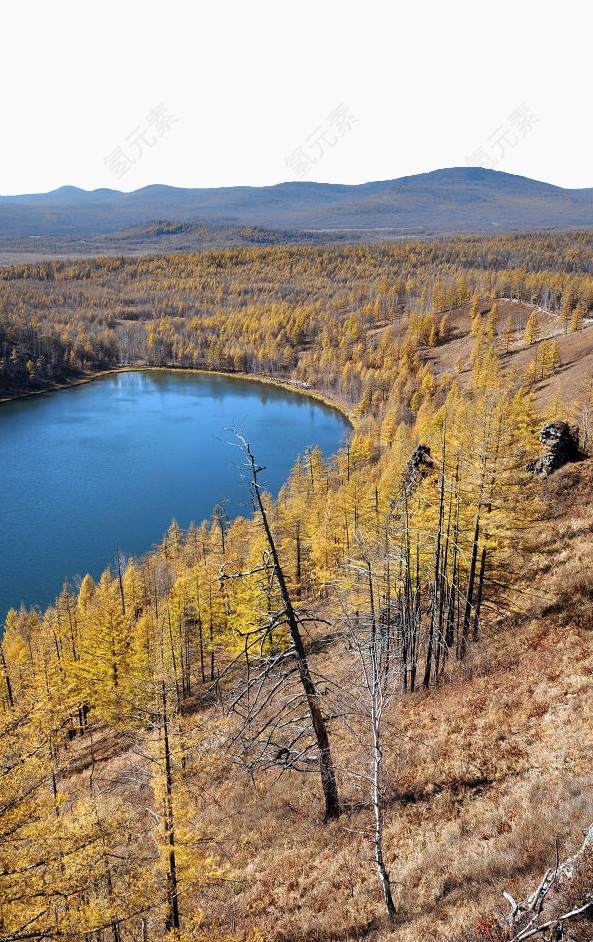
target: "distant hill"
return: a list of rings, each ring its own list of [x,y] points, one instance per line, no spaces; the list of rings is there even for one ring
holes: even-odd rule
[[[39,252],[53,251],[97,255],[97,246],[107,235],[118,244],[103,247],[99,254],[125,251],[130,243],[137,249],[170,251],[177,246],[196,248],[205,245],[263,243],[267,240],[295,241],[295,231],[306,231],[302,238],[307,241],[361,240],[435,234],[562,229],[593,229],[593,188],[570,190],[503,172],[462,166],[386,181],[352,185],[330,184],[302,181],[262,187],[234,187],[210,189],[184,189],[155,184],[127,194],[110,188],[87,191],[66,185],[49,193],[0,197],[0,253]],[[275,235],[240,232],[246,227],[275,230]],[[185,223],[200,229],[169,231]],[[149,224],[148,230],[121,231]]]
[[[346,233],[337,233],[334,238],[328,239],[324,233],[304,232],[297,230],[282,230],[251,226],[235,226],[227,224],[206,224],[156,219],[112,232],[49,236],[34,235],[28,236],[0,236],[0,266],[30,262],[40,258],[71,257],[87,257],[124,255],[165,254],[178,251],[193,251],[231,247],[283,245],[290,244],[322,244],[331,241],[346,241]]]

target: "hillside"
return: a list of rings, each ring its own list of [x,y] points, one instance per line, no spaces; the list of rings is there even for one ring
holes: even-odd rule
[[[503,371],[533,372],[540,353],[560,359],[552,371],[540,363],[529,382],[538,405],[547,409],[558,387],[555,376],[573,401],[583,395],[591,369],[591,319],[593,315],[593,236],[589,233],[471,237],[334,247],[275,244],[273,231],[266,233],[271,244],[148,257],[60,261],[0,269],[0,394],[9,395],[36,391],[82,378],[99,370],[131,365],[213,369],[244,372],[315,385],[332,398],[338,396],[349,410],[365,405],[375,417],[389,409],[389,390],[395,381],[391,341],[395,354],[412,320],[414,336],[440,383],[456,377],[465,388],[472,377],[474,339],[470,311],[473,296],[485,330],[484,355],[492,332]],[[406,386],[405,400],[392,410],[390,422],[409,422],[414,396],[426,397],[419,383]],[[524,343],[525,327],[534,310],[539,319],[538,336]],[[495,298],[498,306],[497,324],[488,323]],[[171,235],[184,237],[185,224],[176,224]],[[250,230],[243,235],[259,239],[263,232]],[[154,228],[171,234],[167,224],[160,225]]]
[[[458,233],[484,233],[536,230],[590,229],[593,225],[593,189],[569,190],[498,171],[463,166],[381,182],[350,185],[294,182],[265,187],[235,187],[215,189],[184,189],[155,185],[129,193],[103,189],[90,192],[67,186],[49,193],[0,197],[0,250],[5,265],[9,257],[105,254],[117,254],[117,244],[111,244],[114,232],[120,251],[135,251],[145,240],[139,231],[124,233],[125,228],[154,224],[155,220],[176,220],[201,226],[239,227],[237,231],[219,230],[217,244],[246,244],[241,226],[307,231],[298,239],[334,241],[346,237],[352,241]],[[145,251],[170,251],[176,247],[199,248],[212,244],[213,235],[194,230],[186,232],[182,241],[170,239],[171,233],[161,232],[159,243],[153,230],[146,233]],[[287,233],[284,240],[293,241],[295,236]]]
[[[319,800],[307,777],[272,774],[252,782],[228,765],[209,785],[216,790],[217,804],[207,822],[215,828],[219,809],[224,807],[226,826],[222,847],[233,861],[235,885],[208,891],[204,899],[226,920],[245,931],[256,924],[264,938],[281,942],[366,940],[378,942],[503,942],[505,934],[470,934],[481,924],[503,922],[511,909],[502,895],[506,890],[517,900],[529,897],[555,859],[556,841],[561,861],[581,847],[583,831],[593,823],[593,615],[591,574],[593,565],[593,462],[562,468],[541,486],[545,517],[530,537],[529,594],[514,600],[516,609],[506,614],[493,608],[485,617],[483,638],[470,663],[440,688],[397,700],[390,713],[386,743],[389,757],[386,773],[385,845],[397,912],[392,926],[383,914],[372,857],[372,814],[354,779],[344,785],[350,812],[331,825],[319,825]],[[343,651],[338,644],[324,666],[324,672],[340,676]],[[570,939],[591,942],[592,920],[571,928]],[[582,897],[590,899],[593,886],[590,875]]]
[[[193,808],[190,835],[217,863],[202,863],[193,891],[185,884],[180,900],[184,938],[215,942],[244,940],[275,942],[341,942],[346,939],[376,942],[503,942],[508,907],[503,892],[522,900],[535,890],[547,869],[577,851],[593,818],[593,746],[590,733],[593,718],[591,568],[593,564],[593,464],[590,460],[564,467],[539,486],[540,522],[532,527],[526,547],[523,587],[506,596],[502,607],[492,596],[482,620],[481,638],[466,661],[452,663],[447,678],[433,688],[397,696],[390,705],[384,728],[384,845],[396,912],[391,921],[384,914],[372,856],[372,808],[356,769],[364,754],[364,740],[336,716],[332,722],[332,745],[337,757],[343,812],[337,820],[323,823],[318,776],[280,767],[249,771],[223,733],[234,728],[238,718],[217,708],[216,687],[201,685],[183,697],[178,718],[187,758],[183,767],[176,752],[175,777],[181,775]],[[62,816],[74,816],[87,829],[81,810],[93,795],[98,814],[111,813],[118,828],[141,827],[142,805],[160,793],[148,765],[152,723],[143,730],[90,717],[85,732],[61,748],[56,771],[64,797]],[[347,636],[320,630],[333,608],[321,599],[307,646],[311,665],[331,692],[327,709],[343,713],[351,658]],[[115,887],[128,881],[118,838],[102,818],[97,832],[111,849],[105,859]],[[593,886],[587,873],[584,880],[551,896],[560,914],[590,898]],[[125,903],[107,895],[114,912],[154,903],[159,884],[149,884],[148,902],[142,903],[143,889],[131,883]],[[134,867],[150,854],[151,836],[142,830],[142,838],[128,837],[127,856],[134,848]],[[584,917],[570,921],[573,942],[590,942],[590,922]],[[158,916],[161,897],[145,920],[152,939],[165,939]],[[125,593],[143,569],[163,566],[154,555],[126,574]],[[117,926],[122,939],[136,939],[141,924],[124,920]],[[203,913],[197,930],[189,919],[190,892]],[[84,885],[86,863],[82,857],[72,892]],[[181,855],[185,832],[176,837],[184,869],[188,861]],[[162,544],[171,560],[172,542]],[[85,906],[80,919],[93,918]],[[123,821],[118,802],[128,809]]]
[[[297,461],[276,501],[265,493],[261,461],[238,436],[255,515],[230,521],[219,512],[183,532],[174,520],[160,543],[140,559],[118,557],[95,584],[90,575],[63,590],[48,610],[10,610],[0,650],[0,891],[2,938],[127,942],[499,942],[524,939],[503,929],[510,909],[504,891],[520,902],[536,890],[545,872],[577,850],[593,819],[591,721],[593,717],[592,564],[593,275],[590,233],[445,239],[350,247],[273,246],[21,266],[0,271],[0,378],[6,395],[30,394],[119,366],[238,371],[316,390],[353,415],[351,440],[331,459],[312,447]],[[593,881],[590,856],[583,853],[571,879],[548,881],[540,919],[581,909],[569,924],[573,942],[590,942]],[[551,427],[572,440],[570,462],[543,479],[529,469],[544,453],[542,423],[577,423]]]
[[[567,334],[561,317],[535,307],[540,327],[540,340],[533,349],[521,342],[528,320],[534,310],[533,305],[515,300],[497,299],[501,325],[511,318],[516,330],[503,361],[504,374],[511,379],[513,372],[525,373],[542,341],[557,341],[562,363],[555,375],[535,384],[532,392],[534,405],[544,415],[551,409],[557,408],[561,411],[568,406],[577,391],[585,387],[593,377],[593,329]],[[474,340],[470,333],[471,325],[470,304],[447,311],[450,327],[450,337],[447,343],[427,352],[427,360],[437,375],[455,370],[461,362],[465,368],[460,371],[460,379],[467,384],[471,381],[470,359]],[[490,300],[479,305],[481,317],[486,321],[493,302]],[[553,405],[555,398],[558,405]]]
[[[21,264],[32,264],[43,259],[108,257],[121,255],[132,256],[178,252],[190,252],[239,247],[293,245],[317,245],[358,242],[368,238],[373,241],[386,238],[387,232],[374,233],[345,230],[332,233],[267,228],[259,226],[171,221],[159,219],[126,227],[118,231],[95,234],[89,233],[83,237],[65,235],[0,237],[0,267]],[[397,232],[392,232],[390,237],[397,238]]]

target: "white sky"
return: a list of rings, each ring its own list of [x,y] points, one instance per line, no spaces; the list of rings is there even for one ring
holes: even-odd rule
[[[445,167],[485,163],[475,155],[480,147],[492,167],[567,187],[593,187],[591,110],[593,6],[574,0],[548,5],[534,0],[506,0],[481,5],[472,0],[405,1],[269,0],[169,1],[139,0],[22,0],[5,4],[2,12],[0,194],[43,192],[66,184],[132,190],[153,183],[192,187],[272,184],[291,179],[352,183],[389,179]],[[146,122],[150,112],[161,104],[177,121],[159,129]],[[327,119],[338,106],[357,119],[339,127]],[[118,174],[104,161],[119,147],[125,161]],[[308,169],[285,163],[301,147]],[[518,108],[524,122],[509,119]]]

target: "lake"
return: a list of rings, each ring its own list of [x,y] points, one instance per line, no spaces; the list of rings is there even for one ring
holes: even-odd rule
[[[9,607],[52,604],[66,577],[72,582],[89,571],[96,580],[120,550],[126,556],[139,556],[161,541],[174,517],[182,528],[209,518],[216,503],[222,503],[229,517],[252,514],[248,485],[241,472],[242,457],[231,429],[238,428],[251,444],[257,463],[267,468],[260,478],[275,496],[301,453],[318,444],[326,456],[335,453],[350,427],[342,413],[300,393],[241,378],[170,371],[135,371],[109,374],[82,385],[26,399],[0,404],[0,626]]]

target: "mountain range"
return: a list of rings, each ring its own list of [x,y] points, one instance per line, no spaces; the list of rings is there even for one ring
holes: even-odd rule
[[[593,188],[567,189],[504,172],[474,167],[457,167],[385,181],[351,185],[300,181],[260,187],[243,186],[192,190],[156,184],[129,193],[110,189],[83,190],[69,185],[47,193],[0,197],[0,254],[123,254],[127,251],[166,251],[219,246],[287,242],[373,241],[396,238],[450,234],[545,230],[593,229]]]

